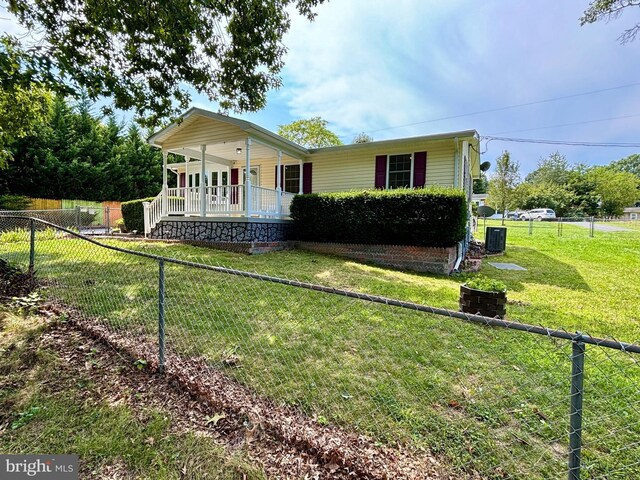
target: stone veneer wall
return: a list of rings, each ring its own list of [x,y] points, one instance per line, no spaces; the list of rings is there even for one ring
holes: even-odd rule
[[[264,243],[287,241],[291,230],[291,223],[263,222],[227,222],[205,221],[178,221],[164,220],[159,222],[150,234],[150,238],[157,239],[170,239],[203,242],[253,243]]]
[[[295,242],[296,247],[304,250],[350,258],[359,261],[383,266],[422,272],[429,272],[449,275],[453,271],[457,256],[456,247],[441,248],[431,247],[381,245],[349,244],[305,242]]]

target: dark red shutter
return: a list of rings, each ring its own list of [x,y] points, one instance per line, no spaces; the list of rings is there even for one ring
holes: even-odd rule
[[[180,173],[179,183],[179,187],[182,188],[186,186],[186,173],[182,172],[184,173]]]
[[[239,177],[239,169],[237,168],[232,168],[231,171],[231,179],[230,184],[233,185],[238,185]],[[231,204],[238,204],[238,189],[236,188],[232,188],[231,191]]]
[[[303,194],[308,194],[312,193],[312,163],[308,162],[303,164]]]
[[[414,157],[413,188],[421,188],[425,186],[426,176],[426,168],[427,152],[415,152]]]
[[[375,162],[375,183],[374,185],[376,189],[385,189],[386,187],[387,160],[387,155],[377,155]]]

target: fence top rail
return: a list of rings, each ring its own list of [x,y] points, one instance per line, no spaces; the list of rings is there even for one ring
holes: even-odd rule
[[[468,321],[474,323],[520,331],[587,344],[640,354],[640,345],[609,339],[595,337],[579,332],[572,333],[565,330],[548,328],[514,321],[469,314],[457,311],[436,307],[353,291],[282,278],[218,266],[209,265],[127,249],[102,243],[92,238],[80,234],[74,231],[35,217],[14,216],[7,215],[2,218],[29,219],[34,222],[41,223],[103,248],[123,253],[169,263],[238,276],[285,285],[382,304]]]

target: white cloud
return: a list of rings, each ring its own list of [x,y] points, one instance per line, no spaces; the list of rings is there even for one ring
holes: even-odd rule
[[[364,0],[332,1],[319,7],[317,20],[311,24],[297,17],[285,41],[288,47],[283,88],[279,97],[287,103],[292,119],[320,115],[330,121],[332,127],[348,141],[353,134],[447,116],[595,90],[634,82],[640,74],[640,50],[637,44],[622,46],[615,40],[626,25],[615,21],[580,27],[578,19],[587,3],[550,0],[489,1],[481,3],[465,0],[446,2]],[[640,87],[625,89],[500,112],[375,132],[373,137],[380,138],[473,128],[485,133],[529,128],[640,113]],[[605,141],[637,133],[637,123],[631,119],[611,122],[531,132],[530,137]],[[532,167],[538,157],[553,149],[510,144],[506,147],[521,151],[525,168]]]

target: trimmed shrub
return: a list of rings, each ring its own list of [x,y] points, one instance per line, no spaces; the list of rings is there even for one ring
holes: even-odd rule
[[[414,190],[406,189],[296,195],[291,206],[291,216],[294,221],[294,238],[306,241],[348,243],[450,247],[465,238],[468,210],[466,198],[463,191],[444,187],[428,187]]]
[[[143,202],[149,202],[153,201],[155,197],[146,198],[133,200],[121,203],[121,211],[126,231],[130,232],[135,230],[139,233],[144,232],[144,211]]]
[[[4,210],[19,211],[29,209],[32,201],[28,198],[23,196],[9,195],[0,195],[0,210]]]

